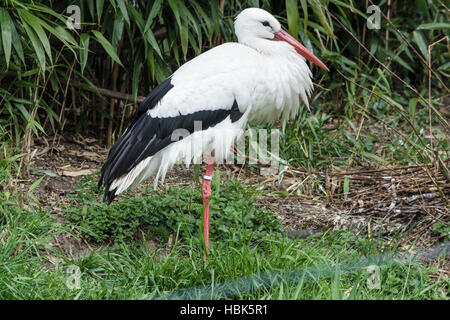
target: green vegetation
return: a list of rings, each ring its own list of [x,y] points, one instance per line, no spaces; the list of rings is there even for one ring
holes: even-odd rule
[[[436,222],[433,229],[435,233],[440,235],[444,240],[445,241],[450,241],[450,226],[445,224],[441,222]]]
[[[53,148],[58,135],[81,134],[98,138],[105,147],[111,145],[123,131],[139,100],[187,60],[225,41],[234,41],[233,19],[245,7],[259,6],[273,13],[288,30],[330,67],[330,74],[313,67],[315,90],[310,102],[311,112],[305,108],[292,122],[282,124],[281,155],[291,166],[308,170],[341,171],[382,166],[430,163],[439,169],[448,186],[449,130],[448,120],[449,36],[450,29],[448,5],[439,0],[392,1],[308,0],[271,1],[267,0],[215,1],[160,0],[150,1],[102,0],[91,1],[3,0],[0,4],[0,299],[96,299],[163,298],[192,287],[198,288],[197,297],[207,290],[213,298],[282,299],[446,299],[449,282],[439,270],[445,259],[433,263],[381,263],[381,288],[371,290],[366,283],[370,275],[363,266],[349,270],[345,264],[362,258],[375,259],[378,255],[396,252],[402,235],[391,241],[367,235],[328,231],[305,239],[291,239],[286,236],[275,213],[254,205],[255,197],[264,197],[265,193],[233,180],[225,183],[216,180],[211,204],[212,244],[208,265],[204,265],[201,237],[201,200],[198,187],[171,188],[165,192],[142,189],[138,196],[127,194],[109,206],[100,202],[94,174],[82,180],[59,216],[44,209],[32,192],[47,176],[37,180],[26,190],[20,187],[21,179],[30,177],[34,141],[37,137]],[[211,289],[222,282],[268,275],[257,289],[234,288],[230,296]],[[366,5],[377,4],[381,10],[380,29],[368,29]],[[448,215],[443,215],[434,225],[434,233],[443,241],[449,241]],[[69,290],[67,268],[74,265],[81,269],[80,289]],[[69,29],[66,23],[75,11],[68,10],[69,5],[78,5],[81,14],[80,29]],[[348,178],[343,187],[346,201],[350,195]],[[442,186],[442,202],[448,204],[448,191]],[[300,278],[288,278],[289,271],[297,271]],[[439,180],[427,171],[437,190]]]
[[[137,231],[139,226],[143,226],[150,230],[151,238],[160,235],[166,242],[169,234],[177,234],[183,238],[195,237],[201,238],[203,208],[202,203],[201,192],[199,188],[170,188],[166,192],[147,190],[143,190],[143,194],[108,205],[100,201],[95,180],[88,176],[84,178],[76,189],[77,195],[70,208],[65,211],[65,216],[79,228],[81,232],[87,239],[97,241],[111,240],[118,241],[129,240]],[[228,236],[232,233],[247,232],[281,232],[281,224],[270,211],[260,209],[255,207],[252,200],[254,190],[244,188],[237,180],[229,180],[220,188],[214,188],[210,203],[211,210],[214,214],[210,223],[210,230],[212,239],[220,239]],[[219,182],[212,184],[217,186]]]
[[[0,299],[153,299],[182,296],[206,298],[279,299],[446,299],[444,288],[449,285],[449,278],[432,279],[430,275],[437,272],[438,267],[411,261],[399,262],[381,257],[389,257],[396,249],[396,240],[386,244],[381,238],[358,237],[349,232],[328,232],[312,236],[306,239],[290,239],[277,232],[279,223],[272,214],[265,215],[264,225],[260,218],[253,220],[253,226],[237,217],[224,219],[225,210],[216,203],[213,220],[219,220],[227,232],[219,231],[213,223],[212,245],[206,266],[202,259],[202,246],[190,220],[180,214],[169,216],[170,223],[158,221],[168,232],[178,231],[170,244],[165,240],[150,244],[146,234],[134,240],[121,241],[120,237],[131,224],[119,229],[108,229],[110,237],[118,236],[113,244],[102,246],[89,253],[74,253],[69,246],[64,254],[56,245],[55,237],[68,234],[75,239],[82,240],[71,230],[83,225],[79,230],[84,237],[95,237],[102,232],[99,206],[89,209],[90,214],[99,216],[97,223],[90,219],[82,224],[76,221],[68,222],[64,225],[56,223],[52,214],[38,209],[32,210],[18,209],[17,198],[1,195],[0,210],[2,232],[0,240]],[[367,281],[372,274],[365,268],[373,263],[380,266],[380,289],[371,288]],[[70,288],[72,273],[68,272],[68,266],[77,266],[81,272],[79,289]],[[77,200],[87,203],[93,200],[88,189],[92,182],[84,181]],[[221,187],[233,196],[246,191],[234,181]],[[131,214],[124,209],[134,202],[136,212],[144,206],[145,200],[139,201],[124,200],[121,214]],[[171,202],[161,200],[156,206],[169,212],[178,210]],[[174,194],[184,194],[195,191],[188,189],[173,190]],[[238,206],[230,209],[242,215],[246,209]],[[250,281],[259,284],[256,290],[247,290]],[[120,221],[114,217],[110,221]],[[112,222],[104,222],[111,227]],[[224,287],[232,291],[222,291]]]

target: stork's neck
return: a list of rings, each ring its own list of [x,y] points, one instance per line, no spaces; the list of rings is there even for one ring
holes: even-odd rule
[[[273,122],[279,118],[286,119],[294,117],[299,112],[300,98],[308,107],[308,98],[313,89],[312,76],[311,72],[303,57],[298,54],[291,46],[286,43],[277,41],[270,41],[268,44],[259,39],[246,45],[251,47],[259,52],[260,60],[260,67],[258,91],[257,103],[251,113],[250,120],[258,121]]]
[[[242,36],[238,38],[238,42],[242,44],[246,45],[254,49],[260,53],[266,55],[277,57],[289,57],[292,53],[296,54],[295,49],[291,46],[285,42],[266,39],[261,38],[252,36]]]

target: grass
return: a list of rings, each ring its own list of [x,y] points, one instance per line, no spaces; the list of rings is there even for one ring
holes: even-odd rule
[[[299,117],[284,127],[280,139],[281,158],[288,160],[291,166],[305,168],[311,170],[322,170],[332,165],[340,167],[353,167],[356,163],[364,166],[391,165],[404,165],[414,163],[425,163],[430,161],[424,155],[430,142],[429,137],[424,138],[429,129],[429,123],[428,114],[423,110],[412,116],[414,128],[408,123],[405,116],[395,112],[385,101],[379,99],[364,109],[356,104],[352,106],[354,110],[341,114],[336,110],[332,103],[314,101],[312,113],[305,108]],[[434,132],[433,143],[444,161],[448,158],[449,142],[447,134],[437,126],[438,116],[432,115],[433,130]],[[397,93],[392,93],[392,97],[404,105],[408,105],[408,97],[413,99],[408,92],[404,91],[400,97]],[[363,94],[362,99],[368,99]],[[426,144],[421,146],[421,141]]]
[[[109,205],[100,201],[103,190],[99,191],[92,177],[88,176],[82,180],[76,189],[77,193],[71,204],[65,211],[65,215],[88,240],[100,242],[106,240],[123,241],[128,240],[135,234],[138,227],[150,230],[154,237],[156,232],[160,237],[162,241],[167,241],[169,235],[179,232],[183,238],[196,237],[201,234],[203,209],[200,188],[170,188],[166,192],[143,189],[143,195],[122,199]],[[212,237],[222,238],[234,231],[238,232],[248,230],[259,233],[264,232],[281,231],[281,225],[272,212],[255,207],[251,199],[254,189],[247,189],[237,180],[228,181],[222,186],[218,187],[218,181],[214,180],[216,190],[210,200],[210,208],[214,214],[211,224],[211,233]]]
[[[194,205],[188,212],[189,202],[184,197],[192,197],[192,201],[198,201],[196,191],[188,187],[171,190],[166,196],[143,190],[145,196],[120,200],[114,206],[106,207],[96,201],[97,194],[91,192],[95,182],[91,177],[80,182],[78,193],[72,201],[87,204],[67,208],[68,218],[65,224],[56,223],[53,215],[39,208],[24,209],[17,205],[18,197],[1,195],[0,214],[1,235],[0,242],[0,299],[143,299],[176,298],[289,299],[446,299],[445,287],[449,285],[448,278],[431,279],[430,275],[437,272],[436,266],[411,262],[397,263],[381,260],[396,249],[396,242],[386,243],[380,238],[358,237],[348,232],[327,232],[304,239],[291,239],[283,235],[279,223],[273,214],[253,207],[247,196],[254,192],[233,181],[220,186],[220,196],[229,195],[220,201],[216,197],[212,203],[212,222],[219,222],[224,227],[220,230],[217,223],[212,226],[212,246],[207,265],[203,263],[198,209]],[[90,239],[92,246],[97,241],[103,245],[89,253],[71,253],[70,247],[64,252],[54,245],[54,238],[61,234],[67,234],[81,242],[80,236]],[[116,229],[113,223],[119,217],[114,217],[102,227],[98,225],[105,214],[112,214],[114,210],[123,215],[137,213],[151,205],[154,221],[149,220],[151,215],[144,211],[134,222]],[[370,289],[366,283],[372,274],[365,268],[372,263],[380,266],[381,289]],[[81,272],[79,289],[70,289],[70,284],[76,284],[72,274],[68,272],[70,266],[77,266]],[[171,245],[164,236],[147,241],[157,227],[161,234],[174,234]],[[86,216],[81,220],[74,219],[77,213],[87,212],[96,218]],[[243,222],[240,217],[251,210],[255,211]],[[164,210],[170,213],[164,221],[162,214]],[[172,203],[178,198],[182,206]],[[136,230],[141,230],[141,236],[136,236]],[[225,218],[231,211],[231,218]]]

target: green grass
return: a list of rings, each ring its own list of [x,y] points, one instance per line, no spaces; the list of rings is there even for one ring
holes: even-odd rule
[[[429,132],[428,114],[423,110],[412,117],[414,126],[413,128],[407,120],[407,116],[400,114],[381,99],[372,99],[376,102],[368,104],[367,111],[357,104],[351,106],[354,110],[345,114],[340,114],[330,102],[312,101],[312,113],[305,109],[299,117],[290,123],[283,127],[280,143],[281,158],[287,160],[292,167],[299,167],[311,170],[323,170],[331,165],[342,167],[349,167],[359,164],[370,166],[405,165],[415,163],[426,163],[430,160],[424,156],[430,139],[423,139],[424,132]],[[448,135],[435,125],[439,123],[437,115],[432,115],[433,130],[435,135],[433,139],[434,146],[440,153],[443,160],[448,159],[448,150],[450,150]],[[400,94],[394,93],[389,95],[404,105],[408,105],[408,98],[413,99],[409,93],[405,91]],[[368,99],[367,94],[362,92],[360,99]],[[268,130],[271,126],[265,126]]]
[[[163,241],[167,241],[170,234],[179,233],[181,237],[186,238],[198,237],[202,226],[203,209],[200,188],[169,188],[167,192],[143,189],[142,194],[128,198],[123,196],[116,201],[108,205],[100,201],[103,190],[98,190],[96,183],[91,176],[86,176],[76,188],[77,193],[70,205],[64,212],[69,221],[89,240],[98,242],[109,240],[117,242],[128,240],[137,232],[138,227],[152,233],[152,237],[155,237],[155,231]],[[272,212],[255,207],[252,200],[255,190],[246,188],[238,181],[234,179],[226,182],[223,186],[219,186],[219,182],[214,178],[213,183],[215,189],[210,199],[211,218],[210,231],[212,238],[222,239],[233,232],[244,232],[249,231],[259,233],[281,231],[281,223]]]
[[[253,192],[234,181],[220,186],[220,196],[229,196],[212,204],[212,244],[207,266],[203,261],[200,231],[198,208],[192,203],[188,212],[189,202],[185,198],[192,194],[192,202],[198,201],[197,191],[187,188],[173,189],[165,195],[144,190],[145,195],[119,201],[110,208],[96,202],[96,193],[91,192],[95,182],[89,178],[81,182],[75,200],[80,206],[65,208],[72,216],[63,224],[56,223],[53,215],[40,209],[21,209],[17,204],[17,196],[2,197],[0,203],[0,299],[149,299],[187,297],[192,298],[276,299],[446,299],[444,289],[449,283],[448,279],[431,279],[429,274],[437,272],[436,267],[415,263],[395,263],[385,258],[396,249],[396,243],[384,243],[381,238],[358,237],[348,232],[328,232],[303,239],[291,239],[284,236],[274,215],[256,208],[245,198]],[[54,245],[54,237],[62,233],[69,233],[74,237],[73,228],[79,228],[76,233],[102,245],[90,253],[78,255],[65,254]],[[101,222],[105,214],[113,214],[112,207],[125,216],[151,206],[155,218],[145,217],[151,213],[136,214],[137,221],[114,229],[112,221],[119,221],[119,216],[112,216],[110,221]],[[371,275],[365,267],[371,264],[379,264],[381,272],[381,289],[369,289],[366,282]],[[80,289],[68,289],[73,274],[67,272],[69,266],[76,266],[81,270]],[[175,234],[171,246],[167,246],[167,239],[161,235],[157,240],[152,235],[156,227],[165,231],[158,234]],[[77,211],[91,213],[96,219],[86,216],[81,220],[73,219]],[[155,248],[149,249],[146,244],[149,237],[155,240]],[[245,213],[255,210],[247,220],[241,220]],[[143,230],[142,237],[132,236],[138,229]],[[170,213],[164,221],[163,210]],[[221,221],[222,230],[213,221]],[[178,199],[183,204],[179,207],[176,203]],[[224,218],[231,212],[231,219]],[[102,223],[109,228],[99,227]]]

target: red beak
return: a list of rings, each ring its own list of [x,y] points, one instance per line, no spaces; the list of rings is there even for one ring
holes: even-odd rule
[[[285,30],[281,29],[279,32],[275,33],[274,40],[284,41],[288,43],[295,48],[296,51],[301,55],[311,62],[323,69],[327,71],[329,71],[329,70],[322,61],[321,61],[312,53],[308,50]]]

